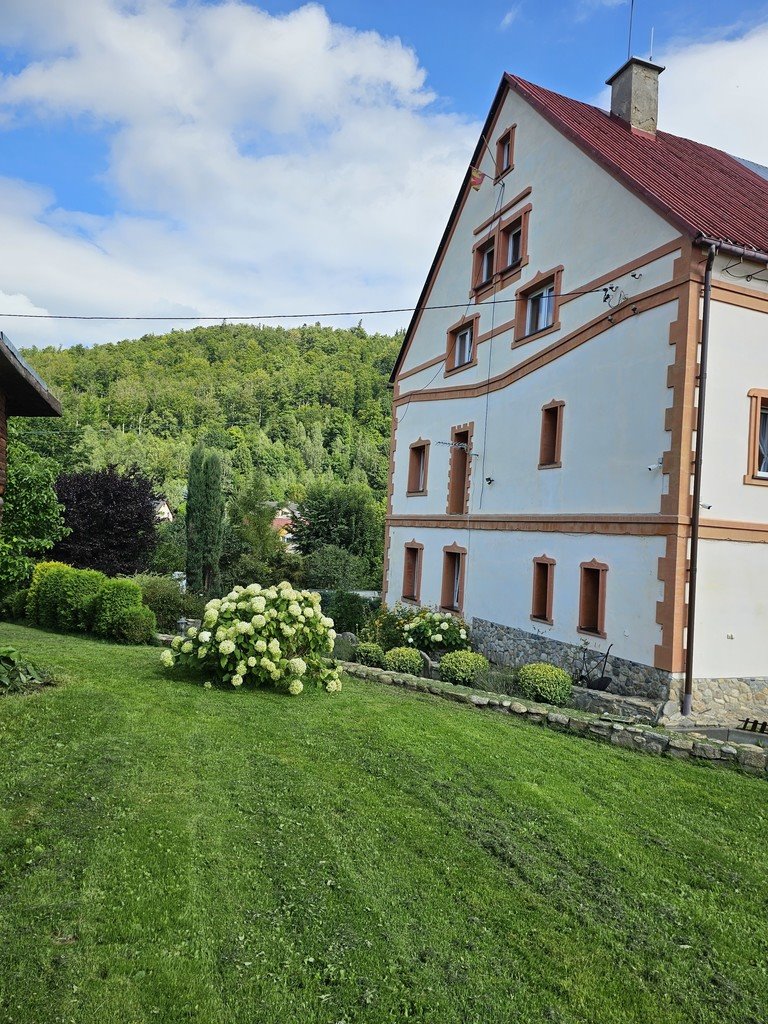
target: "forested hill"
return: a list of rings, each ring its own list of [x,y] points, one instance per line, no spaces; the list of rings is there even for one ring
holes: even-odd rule
[[[385,490],[388,457],[391,397],[386,384],[402,336],[368,335],[360,326],[347,330],[305,325],[296,329],[242,325],[218,325],[95,346],[25,350],[24,356],[63,401],[64,421],[16,420],[13,433],[44,454],[52,455],[64,468],[138,465],[152,476],[173,504],[181,499],[190,451],[197,438],[222,451],[229,480],[260,466],[275,500],[296,497],[310,483],[323,476],[368,483],[378,496]]]

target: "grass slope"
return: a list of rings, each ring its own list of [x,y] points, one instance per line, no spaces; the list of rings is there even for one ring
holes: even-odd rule
[[[506,1022],[705,1022],[759,1024],[768,1004],[766,908],[768,901],[768,786],[735,773],[620,751],[402,691],[350,681],[338,698],[312,693],[295,701],[273,693],[207,691],[160,675],[156,650],[125,648],[0,624],[0,637],[68,674],[68,684],[35,696],[0,700],[0,1021],[17,1022],[259,1024],[428,1021],[436,1024]]]

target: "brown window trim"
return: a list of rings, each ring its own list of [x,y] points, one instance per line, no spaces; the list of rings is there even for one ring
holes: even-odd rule
[[[429,454],[431,442],[420,437],[409,446],[409,453],[408,476],[406,495],[407,497],[427,495]],[[424,451],[423,458],[423,481],[424,485],[422,489],[415,489],[411,486],[414,482],[413,477],[413,468],[414,450],[421,447]]]
[[[540,622],[549,625],[553,625],[553,600],[555,559],[543,555],[533,558],[532,602],[530,619],[535,622]],[[545,606],[545,617],[535,615],[536,605],[536,574],[538,565],[544,565],[548,566],[547,575],[547,586]]]
[[[450,376],[477,365],[478,359],[477,355],[480,320],[480,313],[464,317],[448,329],[446,340],[446,351],[443,377]],[[455,347],[458,334],[468,326],[472,326],[472,359],[468,362],[456,365],[455,360],[456,351]]]
[[[463,615],[466,578],[466,563],[467,549],[454,543],[448,546],[443,547],[443,562],[441,584],[441,598],[440,609],[444,612]],[[449,581],[446,571],[449,562],[446,556],[457,555],[459,559],[459,575],[458,602],[455,606],[447,602],[450,586],[450,597],[453,591],[453,578]]]
[[[404,603],[418,605],[420,600],[424,545],[415,541],[415,539],[404,545],[404,562],[401,601]],[[414,579],[414,590],[412,595],[405,594],[406,582],[406,571],[408,563],[409,551],[416,551],[416,557]]]
[[[577,633],[584,635],[605,639],[607,635],[605,629],[606,575],[609,569],[608,565],[594,559],[588,562],[580,562],[580,577]],[[599,582],[597,617],[597,630],[582,627],[584,596],[584,569],[597,571],[600,575]]]
[[[768,477],[758,477],[760,413],[762,408],[768,405],[768,389],[752,389],[747,393],[750,402],[749,415],[748,458],[747,472],[743,479],[744,484],[763,487],[768,486]]]
[[[516,291],[514,340],[511,347],[516,347],[544,337],[560,329],[561,325],[559,318],[560,304],[564,266],[560,265],[545,272],[540,272],[530,281]],[[554,286],[553,309],[553,323],[547,327],[527,335],[525,334],[528,309],[528,297],[550,283]]]
[[[495,171],[494,183],[499,181],[511,172],[514,168],[514,155],[516,130],[517,126],[515,122],[507,128],[498,138],[496,146]],[[509,139],[509,164],[504,168],[501,162],[503,158],[503,148],[504,142]]]
[[[558,468],[562,468],[562,442],[564,400],[553,400],[542,407],[540,447],[538,469],[542,470]],[[554,409],[558,410],[555,436],[554,441],[554,460],[545,462],[545,431],[547,423],[547,413]]]
[[[497,281],[498,243],[498,226],[473,245],[472,254],[472,275],[470,295],[478,301],[492,293]],[[493,265],[491,277],[486,279],[481,279],[485,253],[492,246],[494,250]]]
[[[472,467],[472,452],[474,422],[451,427],[451,444],[455,444],[457,435],[467,433],[466,469],[463,506],[461,512],[451,512],[452,482],[452,477],[456,467],[456,449],[450,449],[449,461],[446,515],[454,516],[468,514]]]
[[[497,222],[494,228],[473,246],[472,286],[469,295],[477,301],[482,301],[495,291],[508,286],[521,278],[522,271],[529,263],[528,243],[530,215],[534,207],[529,203],[505,219]],[[506,264],[506,236],[510,230],[519,225],[521,230],[520,259],[511,265]],[[494,247],[494,274],[490,280],[478,282],[481,264],[481,254],[492,242]]]

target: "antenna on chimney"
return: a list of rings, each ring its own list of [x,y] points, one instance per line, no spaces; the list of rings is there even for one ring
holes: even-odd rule
[[[649,62],[653,62],[654,37],[655,28],[652,25],[651,30],[650,45],[650,49]]]
[[[628,40],[627,59],[629,60],[631,56],[632,32],[633,25],[634,5],[634,0],[631,0],[630,5],[629,25]]]

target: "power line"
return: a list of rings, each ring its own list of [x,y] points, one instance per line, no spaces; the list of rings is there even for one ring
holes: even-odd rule
[[[413,313],[419,311],[459,309],[466,308],[467,302],[457,303],[394,308],[321,312],[266,314],[201,316],[145,315],[96,315],[74,314],[41,314],[0,312],[0,318],[82,321],[110,321],[217,322],[231,321],[235,322],[275,320],[282,319],[316,319],[332,317],[367,316],[400,313]],[[513,304],[520,300],[519,296],[514,298],[487,300],[475,303],[475,307],[497,304]],[[558,293],[557,297],[574,296],[590,294],[605,290],[601,288],[591,288]]]

